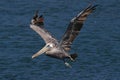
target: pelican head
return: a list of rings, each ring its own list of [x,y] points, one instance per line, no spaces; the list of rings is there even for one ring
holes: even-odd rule
[[[47,53],[45,52],[52,50],[50,49],[54,47],[54,44],[50,43],[49,43],[47,44],[39,51],[32,56],[32,58],[34,58],[44,53]]]

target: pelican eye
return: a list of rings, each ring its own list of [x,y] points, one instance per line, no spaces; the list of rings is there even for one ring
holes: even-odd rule
[[[49,45],[45,46],[49,48],[51,46]]]

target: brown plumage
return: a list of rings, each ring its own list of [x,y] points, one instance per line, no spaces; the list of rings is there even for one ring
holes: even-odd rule
[[[74,39],[76,38],[80,31],[83,26],[83,24],[89,14],[94,10],[95,10],[95,7],[97,6],[93,6],[91,5],[89,6],[84,10],[77,15],[76,17],[71,20],[65,33],[63,36],[63,37],[60,43],[63,48],[67,51],[69,51],[71,47],[71,45]]]
[[[42,37],[46,44],[44,48],[43,48],[31,57],[34,58],[44,53],[48,56],[60,59],[62,59],[66,65],[67,66],[69,66],[70,68],[69,62],[68,64],[65,60],[65,58],[69,58],[70,60],[74,61],[74,59],[78,56],[75,54],[70,54],[67,52],[71,49],[71,45],[74,40],[78,35],[80,31],[83,26],[83,24],[89,14],[94,10],[96,6],[89,5],[87,8],[82,11],[75,17],[71,20],[65,33],[62,38],[60,42],[58,42],[58,40],[53,37],[44,27],[44,21],[43,16],[40,16],[39,18],[38,14],[38,10],[35,14],[32,20],[31,21],[30,27],[35,31]]]

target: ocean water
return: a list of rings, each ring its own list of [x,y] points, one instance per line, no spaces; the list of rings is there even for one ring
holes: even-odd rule
[[[44,46],[45,44],[41,37],[31,29],[30,30],[29,25],[30,21],[36,10],[39,10],[39,13],[44,15],[45,21],[45,25],[46,29],[50,32],[57,38],[60,40],[68,25],[70,20],[89,4],[91,0],[39,0],[1,0],[0,3],[0,80],[120,80],[120,0],[96,0],[92,3],[98,5],[96,10],[88,17],[85,23],[83,28],[81,30],[80,34],[73,43],[71,51],[71,53],[78,53],[78,57],[75,62],[71,62],[72,68],[67,68],[62,61],[42,55],[37,58],[32,60],[31,56]]]

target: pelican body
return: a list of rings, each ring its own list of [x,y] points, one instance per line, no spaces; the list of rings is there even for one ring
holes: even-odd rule
[[[59,59],[64,61],[65,65],[71,67],[71,65],[65,61],[66,58],[71,59],[69,60],[74,61],[77,56],[77,54],[69,54],[69,53],[71,46],[72,43],[75,38],[76,38],[80,31],[82,27],[84,22],[89,14],[94,10],[95,10],[95,8],[96,6],[89,5],[89,6],[82,11],[70,21],[70,22],[67,29],[62,38],[60,41],[60,42],[47,31],[44,27],[44,19],[42,15],[40,16],[38,16],[38,11],[36,11],[36,12],[32,19],[30,24],[30,28],[31,28],[35,31],[42,37],[46,44],[43,48],[32,56],[32,58],[34,58],[44,53],[45,54],[48,56]]]

